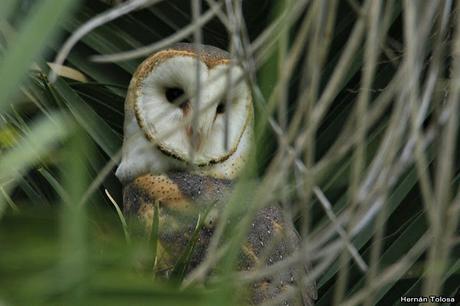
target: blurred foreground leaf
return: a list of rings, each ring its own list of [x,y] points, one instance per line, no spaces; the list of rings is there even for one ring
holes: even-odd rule
[[[64,113],[53,113],[48,117],[42,117],[30,125],[30,132],[23,137],[15,147],[5,152],[0,158],[0,184],[2,188],[7,191],[12,189],[19,178],[28,170],[43,158],[61,141],[67,137],[72,128],[73,121],[69,119],[68,115]],[[2,198],[0,201],[0,216],[4,207]]]
[[[0,58],[0,110],[4,111],[12,101],[9,99],[16,90],[18,84],[22,79],[34,60],[37,58],[49,41],[56,33],[59,28],[57,23],[67,16],[71,8],[78,1],[74,0],[44,0],[35,4],[31,11],[30,16],[27,16],[19,31],[10,43],[6,52]]]

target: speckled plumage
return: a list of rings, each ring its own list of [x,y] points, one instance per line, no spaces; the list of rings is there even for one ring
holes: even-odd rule
[[[227,196],[232,190],[233,185],[231,181],[204,176],[195,175],[184,172],[176,172],[166,175],[146,175],[136,179],[124,188],[124,214],[137,216],[147,229],[145,233],[150,233],[150,229],[153,218],[153,203],[159,200],[159,242],[164,252],[159,260],[159,269],[164,275],[168,275],[177,260],[184,252],[196,226],[198,214],[202,214],[211,206],[219,212],[225,204]],[[238,264],[240,270],[251,270],[257,266],[269,266],[287,257],[298,247],[299,237],[292,225],[286,224],[281,210],[276,204],[262,209],[257,212],[252,222],[248,232],[246,241],[241,248]],[[274,275],[267,277],[254,283],[250,289],[250,303],[256,305],[285,292],[290,287],[296,287],[299,276],[304,276],[307,271],[306,267],[296,269],[292,267]],[[206,248],[212,237],[218,219],[212,218],[199,229],[199,238],[190,259],[188,271],[197,266],[205,256]],[[313,305],[313,301],[316,296],[316,289],[311,284],[292,298],[283,302],[288,303],[283,305]],[[263,254],[266,258],[264,263],[259,261]]]
[[[117,170],[117,175],[124,185],[123,198],[125,215],[135,216],[144,226],[144,235],[148,236],[151,232],[155,205],[158,204],[159,220],[157,273],[168,276],[191,240],[200,217],[205,218],[198,232],[198,238],[188,263],[187,272],[197,266],[203,259],[219,218],[220,213],[226,204],[234,182],[247,160],[253,135],[253,108],[249,88],[244,82],[238,86],[230,106],[234,114],[230,119],[230,147],[224,149],[221,134],[214,133],[213,128],[222,131],[222,119],[211,101],[221,94],[226,88],[213,88],[227,83],[213,83],[203,90],[204,99],[210,109],[193,109],[193,103],[182,110],[164,100],[162,88],[177,87],[187,91],[194,87],[193,75],[197,57],[203,65],[204,74],[214,75],[229,63],[229,53],[211,46],[201,46],[197,51],[192,44],[176,44],[149,57],[139,66],[132,79],[125,104],[125,124],[122,162]],[[298,247],[299,237],[292,224],[286,222],[281,209],[275,204],[257,211],[248,230],[246,242],[241,246],[237,267],[241,270],[251,270],[260,266],[269,266],[287,257]],[[255,305],[278,297],[291,287],[299,289],[291,299],[281,301],[281,305],[312,305],[317,293],[314,286],[297,283],[307,272],[304,266],[297,268],[292,267],[253,283],[249,289],[249,303]],[[202,112],[203,117],[197,127],[204,126],[202,136],[207,137],[202,148],[196,148],[195,159],[187,155],[189,148],[194,148],[188,130],[192,127],[179,125],[191,116],[191,112]],[[159,129],[168,128],[170,124],[182,134],[171,140],[162,138]],[[155,118],[156,107],[173,113],[167,117]],[[212,131],[206,132],[210,126]]]

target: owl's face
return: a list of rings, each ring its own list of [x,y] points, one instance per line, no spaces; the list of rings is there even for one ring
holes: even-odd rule
[[[131,81],[126,101],[124,138],[122,163],[117,171],[117,176],[123,181],[129,180],[140,174],[164,172],[179,167],[193,168],[193,171],[221,178],[233,178],[240,170],[248,152],[252,134],[253,111],[251,95],[248,85],[243,81],[243,70],[237,66],[231,66],[227,53],[216,48],[206,46],[197,54],[190,45],[181,44],[173,48],[161,51],[146,59],[138,68]],[[229,122],[227,131],[225,125],[226,116]]]

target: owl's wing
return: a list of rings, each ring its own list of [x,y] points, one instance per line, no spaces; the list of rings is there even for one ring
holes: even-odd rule
[[[240,270],[250,270],[257,267],[269,266],[284,259],[294,252],[300,245],[300,238],[292,224],[285,222],[281,208],[274,205],[262,209],[258,211],[250,227],[246,243],[243,247],[240,262]],[[297,289],[298,294],[296,294],[290,298],[282,301],[279,305],[293,305],[297,306],[304,305],[313,305],[317,297],[317,290],[314,282],[307,284],[303,284],[299,281],[306,276],[308,272],[308,267],[304,265],[296,267],[292,266],[262,279],[253,284],[251,288],[251,303],[256,305],[268,300],[274,299],[292,289]]]

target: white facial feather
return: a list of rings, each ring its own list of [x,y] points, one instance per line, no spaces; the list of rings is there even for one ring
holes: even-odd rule
[[[132,109],[125,111],[125,119],[124,140],[122,150],[122,159],[115,173],[119,180],[124,183],[129,181],[143,174],[149,173],[161,173],[169,170],[174,167],[174,168],[179,169],[185,167],[184,164],[171,157],[167,156],[152,144],[145,136],[142,130],[140,129]]]
[[[124,183],[140,175],[148,173],[156,174],[179,168],[187,168],[194,172],[221,178],[235,178],[247,157],[252,139],[252,105],[249,87],[243,82],[234,82],[243,75],[240,67],[234,67],[228,72],[228,65],[221,64],[210,69],[200,61],[200,81],[199,110],[195,99],[197,58],[190,56],[174,56],[166,59],[156,65],[140,82],[140,86],[136,87],[136,82],[131,82],[126,103],[123,151],[122,160],[115,175]],[[180,88],[189,97],[187,110],[178,106],[166,98],[165,92],[166,88]],[[225,132],[225,117],[223,113],[217,113],[218,104],[224,102],[226,97],[230,97],[225,109],[229,116],[228,145],[226,149],[224,142]],[[198,112],[198,120],[195,126],[197,134],[202,138],[199,147],[193,145],[190,130],[192,117]],[[230,94],[225,92],[229,83],[228,76],[229,74],[234,85]],[[200,167],[193,167],[193,165],[203,165]]]
[[[228,69],[227,65],[220,65],[213,68],[208,75],[208,79],[211,80],[207,88],[216,91],[217,99],[223,103],[227,103],[226,110],[229,119],[228,130],[228,147],[237,147],[241,137],[241,133],[246,126],[248,117],[251,98],[249,90],[244,82],[237,84],[232,88],[232,92],[227,94],[230,101],[225,101],[226,95],[225,90],[228,82],[226,74]],[[205,144],[204,152],[211,156],[216,156],[223,155],[228,149],[225,148],[225,116],[222,114],[217,116],[213,124],[212,130],[208,140]],[[233,83],[242,75],[240,67],[234,67],[231,72],[231,77]]]

